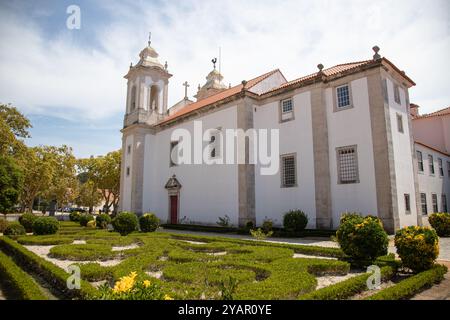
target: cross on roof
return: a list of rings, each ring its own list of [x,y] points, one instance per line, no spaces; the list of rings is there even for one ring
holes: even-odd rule
[[[185,88],[185,94],[184,99],[188,99],[187,94],[187,88],[190,86],[186,80],[183,84],[183,85]]]

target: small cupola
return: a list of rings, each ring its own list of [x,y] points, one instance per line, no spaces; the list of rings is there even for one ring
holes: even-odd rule
[[[201,87],[199,89],[196,95],[197,101],[201,100],[212,95],[225,90],[228,88],[226,85],[222,84],[223,77],[220,73],[216,68],[217,58],[212,59],[213,66],[213,70],[207,75],[206,79],[206,83]]]

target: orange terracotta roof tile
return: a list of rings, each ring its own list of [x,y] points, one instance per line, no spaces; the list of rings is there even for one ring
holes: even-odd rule
[[[427,114],[419,115],[414,117],[414,120],[418,119],[427,118],[433,117],[440,116],[450,115],[450,107],[448,107],[443,109]]]
[[[181,116],[197,110],[214,103],[225,99],[241,92],[243,87],[243,83],[220,92],[188,105],[172,115],[166,118],[158,124],[162,124]],[[249,89],[268,77],[277,72],[279,72],[279,69],[276,69],[252,79],[247,82],[244,89]]]

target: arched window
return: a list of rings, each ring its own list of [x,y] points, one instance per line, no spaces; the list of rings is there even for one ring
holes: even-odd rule
[[[152,85],[150,89],[150,96],[149,109],[152,110],[158,110],[159,106],[159,100],[158,102],[159,96],[159,89],[157,85]]]
[[[136,106],[136,87],[137,86],[133,85],[131,91],[130,109],[130,111],[131,111],[135,110]]]

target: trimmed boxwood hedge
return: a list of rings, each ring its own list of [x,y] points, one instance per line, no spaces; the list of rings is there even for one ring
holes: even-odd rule
[[[411,297],[427,288],[432,286],[442,280],[447,271],[447,267],[442,265],[434,265],[431,269],[422,272],[402,281],[375,294],[366,298],[368,300],[396,300],[405,299]]]
[[[34,282],[31,276],[26,273],[18,266],[14,262],[11,258],[0,251],[0,276],[10,284],[11,288],[18,294],[18,298],[25,300],[47,300],[48,298],[41,290],[39,286]]]
[[[298,298],[301,300],[344,300],[366,290],[367,286],[366,282],[368,278],[373,273],[366,273],[335,284],[312,292],[308,294],[303,295]],[[386,266],[381,268],[381,274],[382,280],[390,279],[393,275],[394,271],[390,266]]]
[[[4,252],[13,257],[15,262],[21,266],[25,270],[29,269],[39,274],[42,278],[67,297],[70,298],[89,299],[98,295],[98,290],[94,288],[91,284],[83,280],[81,282],[81,288],[70,290],[67,287],[67,279],[70,275],[62,269],[50,262],[29,251],[17,242],[7,237],[0,237],[0,247]]]

